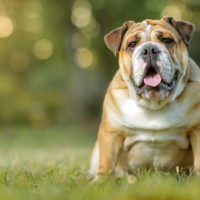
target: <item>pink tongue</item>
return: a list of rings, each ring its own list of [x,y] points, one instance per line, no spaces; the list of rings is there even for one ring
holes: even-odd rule
[[[161,80],[161,76],[157,73],[155,74],[148,74],[150,75],[147,74],[144,79],[144,83],[149,86],[154,87],[155,87],[160,84]]]

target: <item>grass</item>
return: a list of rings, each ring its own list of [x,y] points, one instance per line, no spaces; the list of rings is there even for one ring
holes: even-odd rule
[[[0,199],[7,200],[37,200],[65,200],[69,199],[76,200],[101,200],[123,200],[146,199],[150,200],[161,199],[182,199],[199,199],[200,195],[200,182],[191,174],[188,176],[183,173],[178,176],[175,174],[167,174],[163,175],[162,173],[145,171],[138,174],[138,181],[132,185],[127,184],[126,178],[117,179],[112,177],[105,177],[97,184],[92,184],[91,179],[88,177],[87,172],[89,165],[89,157],[97,134],[82,127],[48,127],[42,128],[20,127],[14,128],[0,128]]]

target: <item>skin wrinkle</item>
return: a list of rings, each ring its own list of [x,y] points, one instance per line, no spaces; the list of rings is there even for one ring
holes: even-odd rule
[[[99,144],[100,158],[96,178],[98,178],[98,174],[105,174],[109,172],[108,169],[112,172],[117,158],[121,156],[119,167],[127,166],[126,170],[132,172],[137,169],[141,169],[147,167],[152,167],[158,169],[171,171],[177,166],[193,165],[193,154],[195,159],[195,168],[200,176],[200,165],[198,162],[200,159],[200,142],[196,143],[197,140],[200,141],[199,133],[200,131],[199,121],[200,117],[199,107],[200,95],[200,70],[188,56],[185,44],[182,40],[171,48],[167,48],[163,42],[158,37],[158,30],[164,32],[171,32],[176,38],[177,30],[163,20],[146,20],[152,27],[149,29],[150,41],[146,41],[144,24],[139,23],[132,25],[125,35],[119,53],[119,62],[120,68],[114,77],[107,91],[104,103],[102,120],[99,131]],[[151,90],[144,90],[144,94],[145,98],[136,94],[136,88],[132,82],[133,78],[136,74],[132,73],[132,77],[129,77],[130,72],[133,72],[136,67],[130,56],[135,54],[137,60],[145,44],[157,45],[162,51],[160,59],[161,63],[163,75],[170,79],[176,68],[179,72],[175,88],[167,96],[162,89],[159,94],[160,98],[156,97],[156,93],[160,89]],[[136,31],[138,31],[137,37],[141,38],[133,53],[127,50],[127,37],[131,38],[128,33]],[[130,142],[130,149],[126,152],[119,153],[123,147],[122,142],[129,137],[130,141],[138,141],[132,145]],[[187,147],[189,142],[191,142],[192,148]],[[152,95],[154,98],[149,99],[144,99]],[[194,74],[190,74],[190,65]],[[144,63],[141,63],[139,68],[144,67]],[[170,62],[173,68],[168,67]],[[128,71],[123,68],[128,66]],[[177,36],[177,42],[181,36]],[[169,37],[166,33],[164,37]],[[191,81],[188,83],[189,77]],[[193,127],[197,127],[194,131]]]
[[[144,22],[135,25],[130,28],[125,35],[124,41],[127,41],[122,43],[121,51],[123,51],[123,58],[129,52],[125,50],[129,42],[135,40],[136,34],[139,38],[140,40],[138,44],[137,42],[136,48],[147,41],[147,39],[144,35],[148,33],[148,37],[150,41],[154,41],[159,43],[162,47],[165,52],[170,52],[171,56],[168,56],[170,62],[174,64],[173,65],[175,69],[180,70],[180,67],[176,67],[181,63],[177,63],[178,59],[174,56],[172,55],[176,55],[178,51],[178,49],[176,49],[176,44],[171,47],[166,47],[166,45],[161,42],[157,37],[158,37],[158,33],[162,33],[164,37],[171,37],[177,43],[180,37],[176,30],[174,28],[167,24],[167,30],[166,27],[166,22],[162,20],[162,23],[157,24],[150,20],[145,20],[148,24],[145,26]],[[123,61],[120,64],[121,70],[125,71],[123,75],[128,77],[130,75],[130,71],[124,70],[127,66],[125,62]],[[157,103],[162,106],[163,91],[160,91],[160,94],[157,94],[158,98],[161,98],[161,100],[157,99]],[[171,75],[171,77],[167,82],[171,81],[173,77],[173,75]],[[148,98],[152,95],[147,94],[145,96]],[[132,76],[132,77],[136,76],[135,71]],[[167,91],[166,95],[171,95]],[[129,65],[129,70],[131,70],[131,68]],[[162,72],[160,73],[164,74],[167,72],[163,73]],[[123,60],[121,57],[120,60]],[[132,65],[132,69],[134,69],[133,67]],[[148,100],[146,103],[148,104]],[[165,72],[167,69],[166,67]],[[121,54],[121,52],[118,53]],[[135,49],[133,52],[134,53]],[[180,66],[183,67],[185,66]],[[166,97],[165,100],[167,99]]]
[[[145,26],[145,31],[146,41],[150,41],[151,39],[151,27],[153,26],[149,25],[146,21],[143,22]]]
[[[122,62],[118,64],[122,66],[121,69],[123,74],[125,74],[129,77],[127,78],[130,79],[132,75],[132,73],[133,73],[131,64],[128,63],[132,63],[128,60],[131,60],[132,54],[128,51],[125,51],[123,50],[121,51],[119,57],[120,55],[120,60],[122,60]],[[128,54],[126,53],[128,52]]]
[[[200,104],[200,102],[199,102],[194,105],[192,107],[189,111],[189,113],[192,113],[199,108]]]
[[[129,71],[128,69],[128,65],[127,67],[126,63],[123,62],[123,70],[127,75]],[[125,61],[125,52],[123,50],[121,53],[122,60]]]

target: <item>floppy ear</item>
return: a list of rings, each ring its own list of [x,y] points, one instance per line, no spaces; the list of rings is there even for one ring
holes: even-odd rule
[[[166,16],[162,18],[162,19],[171,25],[175,28],[176,28],[176,29],[181,36],[185,44],[188,46],[190,42],[195,31],[195,27],[194,24],[191,23],[186,21],[180,20],[175,20],[171,17]]]
[[[110,50],[114,52],[115,56],[117,54],[120,49],[124,35],[129,28],[133,23],[136,23],[133,21],[129,21],[127,22],[126,22],[120,27],[116,29],[105,35],[104,40],[107,46]]]

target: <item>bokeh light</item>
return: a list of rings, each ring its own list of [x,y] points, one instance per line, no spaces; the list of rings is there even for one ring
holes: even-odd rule
[[[23,28],[26,32],[36,34],[40,32],[42,30],[43,26],[41,18],[42,17],[38,14],[40,13],[34,12],[27,12],[24,17],[23,20]]]
[[[199,46],[200,14],[200,0],[178,0],[174,1],[170,0],[163,1],[157,0],[146,0],[135,2],[129,0],[125,1],[87,0],[73,0],[65,2],[60,2],[44,0],[0,0],[0,89],[1,107],[3,111],[0,114],[0,123],[26,123],[35,124],[44,122],[48,124],[51,120],[56,123],[72,121],[96,119],[99,115],[97,101],[103,98],[107,84],[110,81],[117,69],[116,67],[118,58],[114,58],[107,48],[103,40],[105,34],[117,27],[127,20],[134,20],[138,22],[148,18],[151,19],[158,19],[164,15],[172,16],[176,19],[182,19],[194,23],[196,27],[196,32],[189,48],[189,55],[198,63],[200,63],[198,53]],[[88,88],[88,93],[85,95],[83,88]],[[101,85],[101,91],[95,91]],[[41,102],[36,104],[32,102]]]
[[[33,0],[35,1],[25,1],[22,7],[22,12],[19,23],[20,28],[22,28],[25,32],[28,39],[34,40],[39,38],[42,37],[44,25],[42,14],[43,9],[42,2],[38,0]]]
[[[84,34],[85,34],[90,37],[95,37],[99,35],[100,31],[100,26],[94,18],[92,18],[90,22],[87,26],[82,29]]]
[[[75,60],[77,65],[81,68],[87,68],[91,67],[94,62],[94,55],[91,50],[90,50],[87,48],[81,48],[77,50],[75,54]]]
[[[71,19],[73,24],[79,28],[86,27],[90,22],[92,18],[91,10],[91,6],[89,2],[84,0],[76,0],[74,4],[73,5],[72,10],[72,14]]]
[[[161,17],[164,16],[171,16],[175,18],[176,19],[181,19],[182,17],[181,9],[177,6],[175,5],[168,5],[165,7],[164,8],[161,13]]]
[[[37,41],[34,46],[34,53],[37,58],[42,59],[47,59],[51,57],[53,53],[54,49],[53,43],[49,40],[45,39],[40,39],[42,40]]]
[[[12,33],[13,31],[13,23],[11,19],[7,16],[0,16],[0,37],[3,38],[9,37]]]
[[[29,0],[25,1],[22,5],[23,5],[23,11],[24,9],[27,13],[30,12],[37,12],[41,13],[43,9],[42,4],[43,3],[39,0]]]

